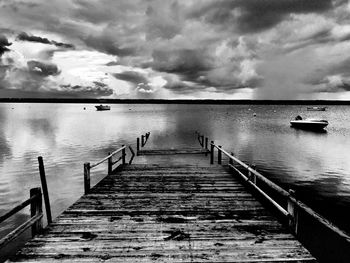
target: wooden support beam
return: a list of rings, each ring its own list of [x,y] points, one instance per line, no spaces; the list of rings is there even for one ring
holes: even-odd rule
[[[233,171],[233,170],[231,166],[233,166],[233,159],[231,158],[229,158],[229,166],[232,173]],[[232,151],[231,153],[232,157],[234,155]]]
[[[141,135],[141,147],[144,147],[145,143],[145,136],[143,135]]]
[[[52,219],[50,203],[49,198],[47,183],[46,178],[44,164],[43,159],[40,155],[38,158],[39,167],[39,171],[41,182],[45,206],[47,219],[47,223],[50,224],[52,223]]]
[[[129,161],[129,165],[131,165],[133,160],[135,156],[135,153],[131,146],[129,146],[130,151],[131,153],[131,157]]]
[[[122,147],[124,147],[122,151],[122,164],[124,165],[126,162],[126,157],[125,159],[126,155],[126,151],[124,146],[126,145],[122,145]]]
[[[287,201],[288,202],[287,209],[287,210],[289,214],[288,223],[289,223],[289,227],[293,234],[297,235],[298,233],[298,211],[298,207],[296,206],[295,191],[290,189],[289,192],[290,196]]]
[[[86,163],[84,163],[84,193],[87,194],[90,190],[90,163],[88,162]]]
[[[211,141],[211,145],[210,156],[210,164],[214,164],[214,141]]]
[[[109,176],[112,172],[113,160],[112,162],[112,157],[111,155],[108,159],[108,174]],[[109,151],[108,155],[112,154],[110,152]]]
[[[30,195],[31,197],[36,196],[36,197],[31,203],[31,217],[35,217],[41,214],[42,216],[42,196],[41,189],[39,186],[38,188],[34,188],[30,189]],[[35,222],[32,226],[32,235],[33,237],[37,234],[41,233],[43,228],[42,217],[41,219]]]
[[[221,150],[222,146],[218,146],[218,164],[222,164],[222,151]]]
[[[137,150],[136,155],[139,155],[140,147],[140,139],[141,138],[137,137]]]

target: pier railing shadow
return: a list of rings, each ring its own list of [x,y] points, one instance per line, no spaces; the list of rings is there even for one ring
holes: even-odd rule
[[[275,213],[281,220],[283,224],[287,225],[292,233],[317,257],[320,262],[350,262],[350,236],[305,204],[296,198],[295,193],[292,189],[286,190],[276,184],[257,171],[254,166],[250,166],[240,160],[231,152],[226,151],[222,146],[214,143],[214,141],[209,142],[209,138],[197,132],[196,133],[199,144],[210,153],[210,164],[214,164],[216,159],[217,164],[223,165],[223,155],[226,156],[227,165],[233,174],[240,177],[244,184],[250,188],[261,197],[262,201],[272,207]],[[215,150],[218,156],[215,159]]]

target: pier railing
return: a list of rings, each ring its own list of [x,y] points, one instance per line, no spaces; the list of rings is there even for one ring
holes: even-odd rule
[[[139,137],[137,139],[137,156],[142,147],[144,147],[148,140],[150,135],[150,132],[145,133],[147,134],[141,135],[141,141]]]
[[[240,176],[244,181],[254,189],[267,201],[286,219],[291,230],[297,237],[302,224],[300,215],[303,213],[317,222],[341,239],[349,245],[350,240],[350,236],[302,202],[296,199],[294,190],[287,191],[270,180],[257,171],[256,171],[255,167],[250,166],[240,160],[231,153],[223,149],[222,146],[215,144],[213,140],[208,144],[209,138],[197,133],[197,138],[201,146],[210,152],[210,163],[214,165],[215,153],[215,148],[217,151],[217,163],[222,165],[223,157],[223,153],[228,159],[228,165],[230,169]],[[277,201],[271,197],[269,193],[276,193],[284,202]],[[208,148],[210,144],[210,149]]]
[[[91,186],[90,179],[91,169],[92,169],[107,161],[108,161],[108,175],[112,173],[113,169],[113,166],[120,162],[122,166],[123,165],[127,164],[126,159],[127,154],[126,153],[127,146],[123,145],[122,146],[122,147],[116,150],[111,153],[108,153],[108,156],[105,157],[97,162],[92,164],[89,162],[84,163],[84,193],[87,194],[90,190]],[[145,133],[147,134],[141,135],[141,147],[144,147],[150,135],[150,132]],[[135,152],[131,146],[128,146],[129,149],[131,154],[130,161],[129,159],[128,164],[132,164],[132,162],[135,156]],[[137,141],[137,155],[140,150],[140,139],[138,136]],[[120,154],[119,158],[115,159],[114,158],[119,152]]]
[[[31,217],[27,221],[23,223],[15,229],[13,230],[4,237],[0,239],[0,248],[4,247],[5,245],[9,243],[13,240],[21,235],[26,230],[31,227],[32,235],[33,237],[37,234],[42,232],[43,228],[43,224],[42,220],[43,216],[42,201],[42,195],[41,188],[39,187],[30,189],[30,198],[21,203],[5,214],[0,217],[0,223],[1,223],[8,219],[12,216],[16,214],[23,209],[28,206],[30,206]]]

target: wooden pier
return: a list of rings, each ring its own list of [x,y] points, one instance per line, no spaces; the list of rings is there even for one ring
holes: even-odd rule
[[[288,227],[284,226],[248,191],[239,178],[232,175],[232,170],[228,165],[210,164],[206,156],[208,152],[207,148],[170,150],[140,150],[138,139],[138,154],[143,163],[127,164],[125,157],[125,146],[108,156],[108,175],[92,188],[86,181],[85,188],[86,194],[82,197],[25,245],[9,262],[316,262],[315,258],[303,247],[289,231]],[[112,156],[118,152],[122,153],[123,164],[112,170]],[[89,183],[90,170],[94,165],[84,164],[85,178]],[[142,137],[142,147],[149,136]]]

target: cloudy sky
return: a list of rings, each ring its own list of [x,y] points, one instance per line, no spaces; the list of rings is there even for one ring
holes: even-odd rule
[[[0,0],[0,97],[109,98],[135,98],[194,99],[199,98],[224,99],[321,99],[350,100],[350,2],[343,0]]]

